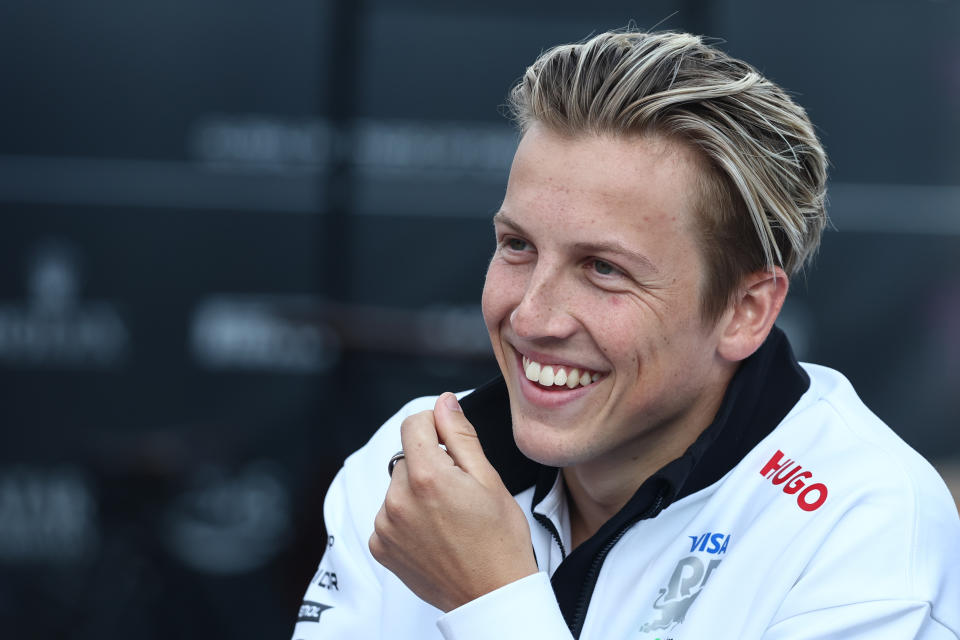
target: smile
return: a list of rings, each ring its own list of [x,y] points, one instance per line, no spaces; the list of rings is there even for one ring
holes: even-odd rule
[[[526,378],[542,387],[551,388],[560,388],[565,387],[571,390],[583,386],[587,386],[597,381],[602,377],[600,373],[583,368],[554,364],[544,364],[522,356],[522,367]]]

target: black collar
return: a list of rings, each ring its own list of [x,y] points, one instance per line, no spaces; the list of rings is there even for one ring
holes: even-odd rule
[[[714,420],[680,457],[668,463],[644,482],[624,507],[589,539],[574,550],[555,571],[552,581],[560,606],[575,636],[579,636],[579,626],[592,592],[595,568],[603,561],[606,552],[625,530],[641,519],[653,517],[672,502],[703,489],[719,480],[780,423],[809,386],[809,378],[795,358],[786,336],[775,327],[761,347],[742,363],[730,383]],[[513,439],[508,393],[502,376],[482,386],[461,400],[462,409],[477,431],[483,450],[511,493],[516,494],[535,485],[533,506],[543,499],[555,482],[558,470],[529,460],[519,451]]]

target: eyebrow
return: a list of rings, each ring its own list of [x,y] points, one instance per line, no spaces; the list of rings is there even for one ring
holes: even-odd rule
[[[614,254],[622,257],[638,266],[643,270],[655,274],[659,274],[659,270],[653,262],[643,254],[628,248],[619,242],[613,241],[589,242],[582,241],[574,243],[572,247],[581,252],[593,254],[598,253]],[[529,237],[529,233],[519,224],[501,210],[494,215],[493,220],[494,224],[500,224],[510,227],[522,235]]]

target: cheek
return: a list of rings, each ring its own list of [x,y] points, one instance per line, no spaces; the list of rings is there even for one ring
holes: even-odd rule
[[[605,294],[599,296],[585,297],[577,315],[589,331],[598,347],[611,362],[619,362],[621,366],[638,361],[643,339],[650,334],[650,323],[642,308],[622,295]]]
[[[511,283],[511,273],[502,265],[492,262],[488,268],[482,293],[481,304],[483,316],[489,332],[496,331],[500,323],[511,308],[511,302],[515,285]]]

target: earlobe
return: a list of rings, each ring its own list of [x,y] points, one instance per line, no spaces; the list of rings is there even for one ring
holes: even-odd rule
[[[731,362],[739,361],[748,357],[762,345],[778,317],[789,288],[789,280],[782,268],[776,267],[772,270],[754,272],[744,278],[741,288],[724,317],[724,325],[718,348],[720,356]]]

